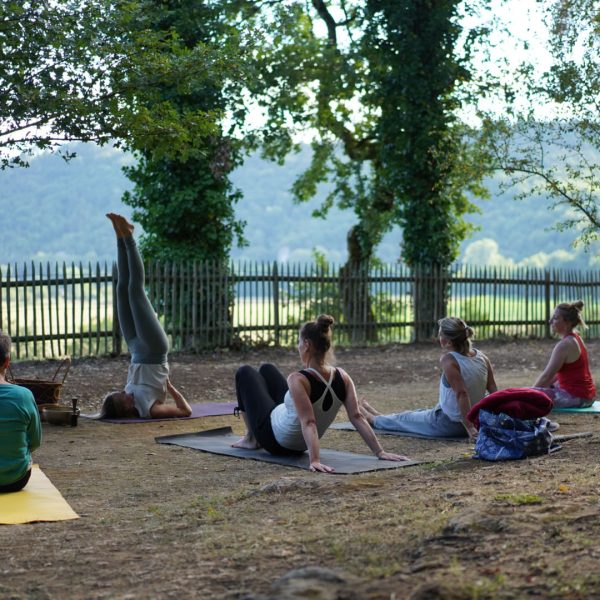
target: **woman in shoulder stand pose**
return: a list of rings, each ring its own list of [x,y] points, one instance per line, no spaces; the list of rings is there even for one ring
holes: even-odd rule
[[[581,315],[584,304],[581,300],[571,303],[562,303],[557,306],[550,321],[552,329],[561,339],[554,348],[548,363],[544,370],[534,383],[534,387],[546,393],[553,401],[556,408],[582,408],[591,406],[595,401],[596,389],[590,372],[587,349],[579,334],[575,330],[578,326],[587,327]]]
[[[404,461],[408,457],[385,452],[370,426],[360,411],[353,381],[344,370],[331,366],[331,328],[334,322],[333,318],[327,315],[320,315],[316,320],[304,324],[300,331],[298,347],[299,356],[305,368],[290,375],[287,380],[276,367],[270,364],[263,365],[257,370],[247,365],[240,367],[236,374],[236,390],[239,410],[242,414],[247,427],[246,435],[232,446],[243,448],[256,449],[261,447],[273,454],[299,454],[308,450],[311,471],[332,472],[333,468],[321,463],[319,440],[333,421],[339,409],[343,404],[351,421],[374,454],[381,460]]]
[[[191,407],[183,396],[170,382],[167,358],[169,343],[166,335],[145,292],[144,285],[144,269],[142,260],[133,237],[134,227],[122,216],[110,212],[107,216],[111,221],[117,237],[118,259],[117,306],[120,325],[132,357],[125,388],[108,394],[104,399],[99,418],[170,418],[191,416]],[[166,403],[167,391],[174,401],[174,405]]]
[[[361,407],[365,416],[375,429],[379,429],[412,433],[433,437],[468,437],[473,440],[477,437],[477,430],[467,418],[467,414],[471,407],[489,393],[496,392],[497,388],[491,364],[487,356],[472,347],[471,341],[474,331],[459,317],[447,317],[439,320],[439,344],[445,352],[440,360],[442,371],[439,388],[439,401],[435,408],[410,411],[385,415],[376,410],[365,401],[361,401]]]

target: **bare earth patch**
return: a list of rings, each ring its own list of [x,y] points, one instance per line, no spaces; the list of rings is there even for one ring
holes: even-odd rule
[[[562,451],[544,457],[503,463],[489,463],[471,459],[472,445],[387,436],[382,438],[385,448],[424,462],[418,466],[351,476],[323,475],[155,444],[154,437],[230,425],[241,434],[242,422],[232,416],[132,425],[110,425],[81,419],[76,429],[44,424],[44,443],[34,458],[80,516],[76,521],[0,527],[0,598],[336,598],[343,599],[582,598],[600,597],[599,550],[600,537],[598,460],[600,421],[597,415],[560,414],[561,434],[592,431],[594,436],[564,442]],[[437,397],[440,351],[433,344],[338,350],[337,362],[352,374],[360,393],[376,406],[391,411],[434,405]],[[172,379],[193,402],[234,400],[233,376],[240,363],[274,362],[286,372],[298,367],[294,350],[267,350],[250,352],[171,356]],[[550,354],[553,341],[480,342],[494,365],[499,388],[531,385]],[[124,385],[128,361],[120,359],[76,359],[63,389],[63,401],[78,397],[83,412],[94,412],[104,392]],[[324,438],[323,447],[369,453],[357,433],[330,430]],[[57,363],[51,361],[14,364],[15,376],[50,378]],[[588,343],[594,375],[600,381],[600,342]],[[289,570],[312,568],[280,580]]]

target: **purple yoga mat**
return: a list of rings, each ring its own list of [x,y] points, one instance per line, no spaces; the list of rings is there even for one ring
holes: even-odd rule
[[[237,402],[215,402],[213,403],[207,403],[191,404],[192,414],[190,417],[183,417],[152,419],[132,418],[120,419],[102,419],[101,422],[108,423],[124,424],[137,423],[142,423],[177,420],[192,419],[210,416],[214,416],[233,415],[234,408],[237,406]],[[98,417],[99,413],[93,414],[81,414],[80,417],[99,420]]]

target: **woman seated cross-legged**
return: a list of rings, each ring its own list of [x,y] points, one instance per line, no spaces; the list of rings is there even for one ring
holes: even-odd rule
[[[579,326],[583,328],[587,327],[581,315],[584,304],[581,300],[571,303],[562,303],[557,306],[550,321],[553,330],[561,339],[554,348],[548,363],[544,370],[534,383],[534,388],[542,391],[550,397],[556,408],[583,408],[591,406],[594,402],[596,394],[596,390],[589,366],[587,349],[582,339],[575,329]]]
[[[287,380],[276,367],[270,364],[263,365],[257,370],[247,365],[239,368],[236,374],[236,390],[239,410],[243,416],[247,429],[246,435],[232,446],[242,448],[257,449],[262,447],[270,453],[279,455],[300,454],[308,450],[311,471],[330,472],[334,470],[320,461],[320,439],[334,419],[340,407],[344,405],[349,418],[373,453],[381,460],[401,461],[409,459],[404,456],[385,452],[359,408],[353,381],[345,371],[331,366],[331,329],[334,319],[327,315],[321,315],[314,321],[306,323],[300,330],[298,352],[305,369],[292,373]]]
[[[385,415],[375,409],[365,401],[361,399],[361,409],[365,417],[375,429],[412,433],[432,437],[463,437],[476,438],[478,432],[466,416],[470,408],[487,394],[497,390],[492,367],[488,358],[482,353],[471,346],[473,331],[462,319],[455,317],[447,317],[439,320],[439,342],[445,352],[440,361],[442,369],[439,390],[439,402],[435,408],[410,411]]]

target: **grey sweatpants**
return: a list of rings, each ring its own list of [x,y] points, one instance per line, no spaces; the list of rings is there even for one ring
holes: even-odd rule
[[[443,411],[439,405],[431,409],[422,409],[374,417],[374,428],[384,430],[405,432],[418,434],[431,437],[467,437],[468,435],[464,426],[459,422],[452,421]]]
[[[131,363],[154,364],[163,364],[167,362],[167,355],[169,348],[168,339],[145,292],[144,285],[145,274],[142,260],[137,246],[133,237],[117,238],[118,255],[117,260],[118,271],[117,294],[117,307],[121,330],[132,356]]]

